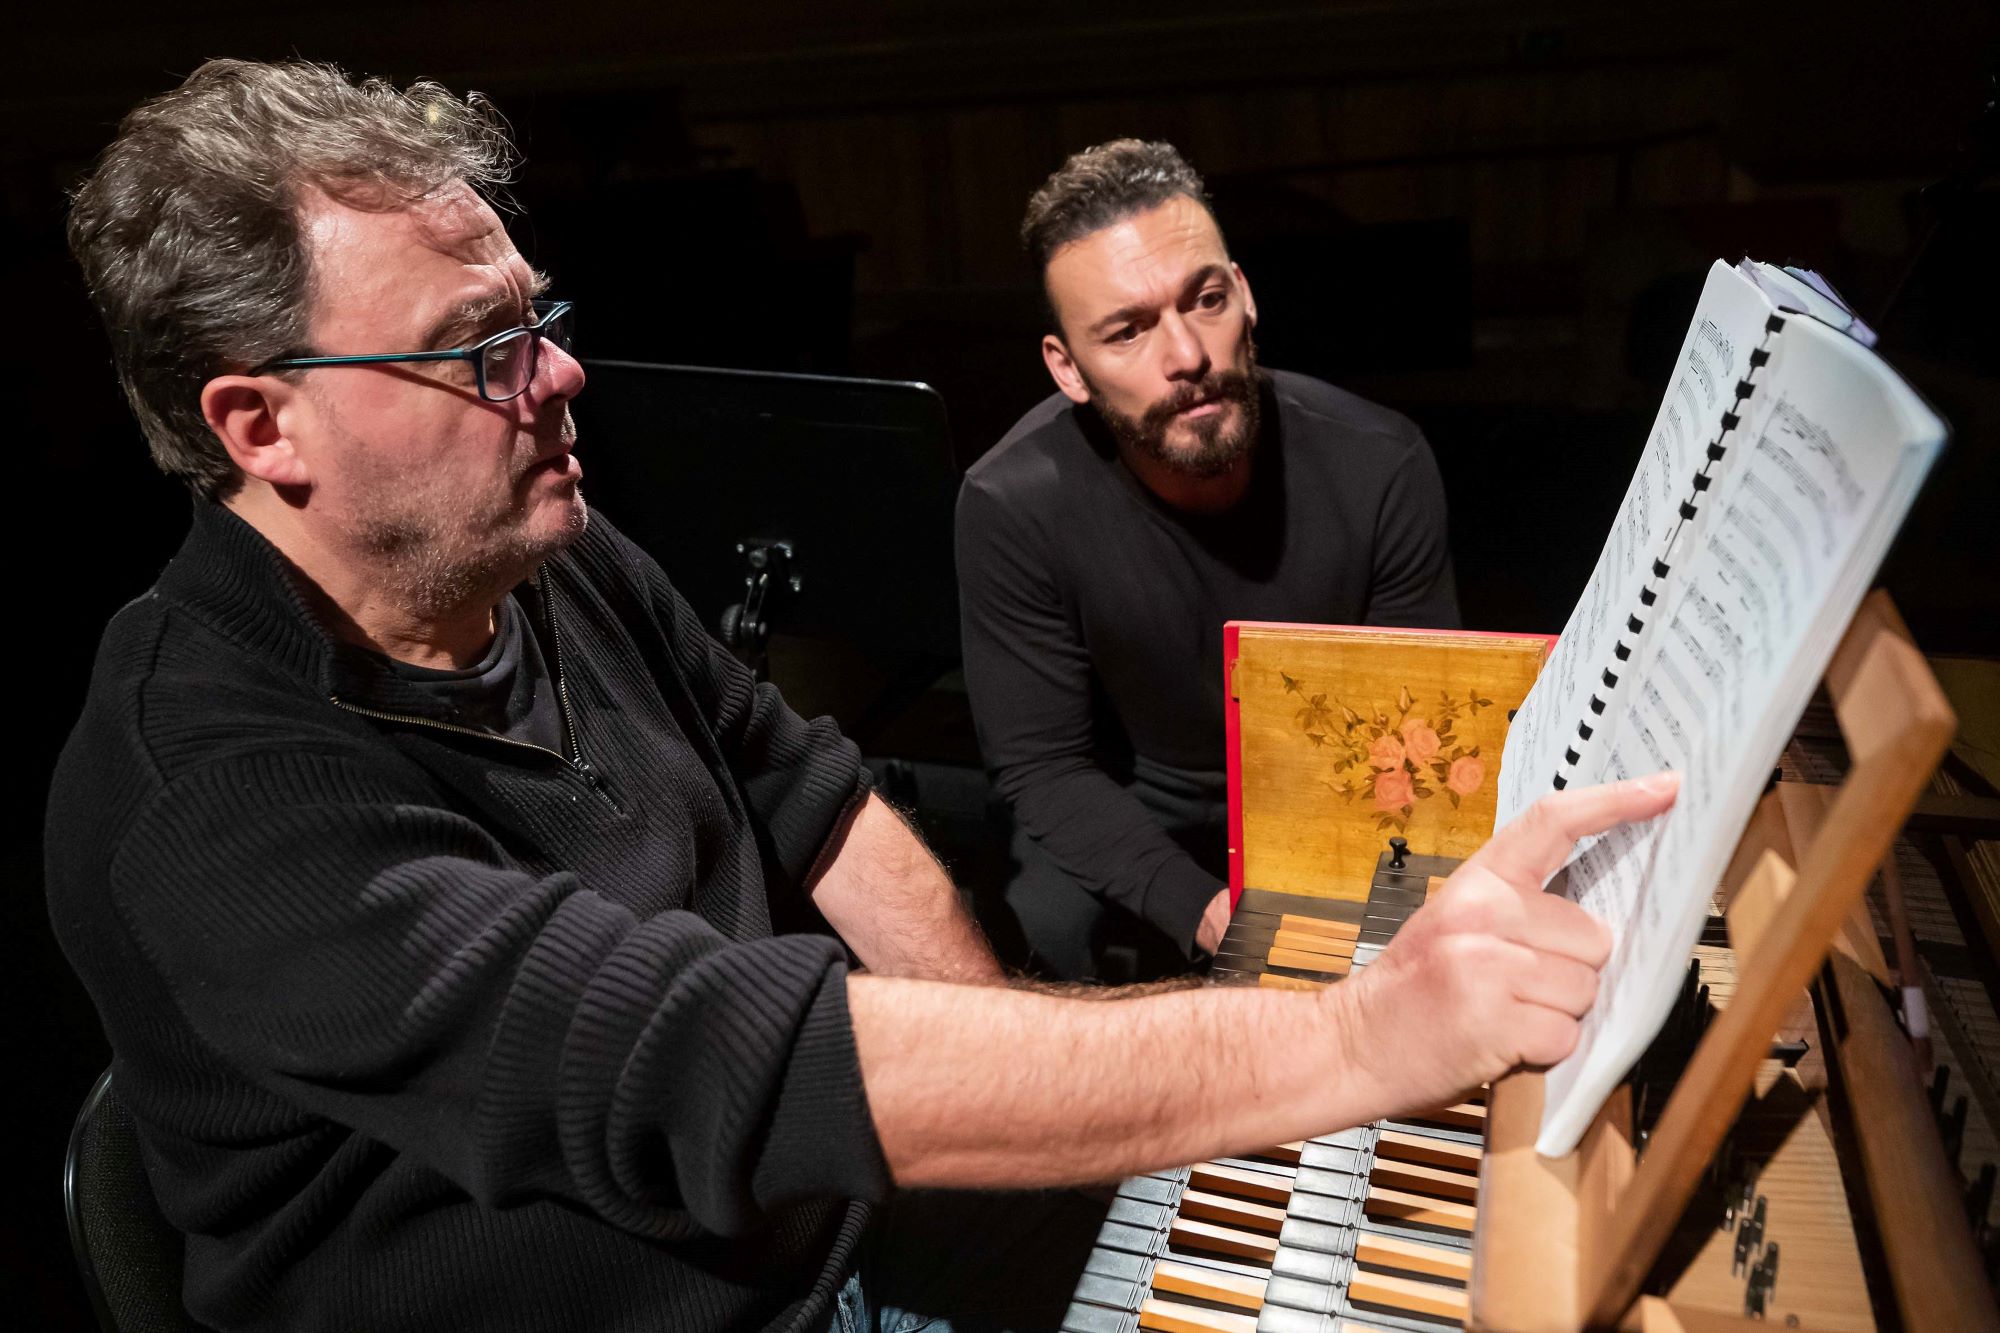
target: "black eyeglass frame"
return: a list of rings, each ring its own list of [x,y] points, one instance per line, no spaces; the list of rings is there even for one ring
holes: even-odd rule
[[[416,353],[294,357],[269,361],[251,370],[252,375],[278,370],[416,362],[470,361],[474,368],[479,395],[483,400],[497,403],[510,401],[526,391],[538,372],[540,345],[546,338],[567,353],[573,340],[572,301],[535,300],[531,304],[537,317],[535,323],[502,330],[468,347]],[[499,396],[490,390],[485,355],[497,344],[524,334],[529,334],[529,366],[519,388]]]

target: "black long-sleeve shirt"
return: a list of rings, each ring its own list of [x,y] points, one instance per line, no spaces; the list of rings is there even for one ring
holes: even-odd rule
[[[1262,394],[1263,431],[1243,501],[1215,517],[1181,513],[1160,500],[1126,469],[1096,413],[1055,394],[1027,414],[966,476],[957,509],[957,553],[966,677],[982,755],[1017,821],[1061,869],[1089,890],[1144,916],[1189,951],[1203,908],[1221,888],[1227,832],[1221,627],[1231,619],[1453,628],[1458,624],[1441,479],[1423,434],[1406,417],[1296,373],[1272,372]]]
[[[845,951],[814,923],[801,884],[865,783],[857,752],[825,721],[803,723],[708,639],[659,569],[601,520],[515,594],[548,639],[569,733],[562,753],[427,724],[426,684],[358,668],[316,625],[279,554],[226,509],[200,505],[187,543],[150,592],[120,612],[105,634],[85,711],[57,769],[48,823],[48,899],[55,931],[99,1008],[164,1211],[188,1235],[186,1302],[215,1328],[547,1329],[816,1327],[824,1318],[872,1200],[888,1190],[846,1013]]]

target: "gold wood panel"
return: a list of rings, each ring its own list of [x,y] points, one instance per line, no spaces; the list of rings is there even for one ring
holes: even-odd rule
[[[1547,652],[1544,638],[1339,627],[1273,625],[1242,627],[1230,689],[1239,706],[1245,884],[1264,889],[1321,897],[1365,899],[1378,855],[1390,835],[1405,836],[1417,853],[1464,858],[1491,834],[1499,766],[1509,713],[1523,701]]]

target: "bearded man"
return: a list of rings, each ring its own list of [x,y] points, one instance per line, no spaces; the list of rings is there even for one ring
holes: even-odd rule
[[[1170,144],[1120,140],[1074,154],[1030,199],[1021,238],[1042,279],[1050,324],[1040,350],[1059,391],[1029,412],[967,473],[957,509],[957,543],[966,675],[983,758],[1014,815],[1016,871],[1005,900],[1042,969],[1064,978],[1124,979],[1182,969],[1217,947],[1227,920],[1222,624],[1231,619],[1454,628],[1458,622],[1441,482],[1427,442],[1410,420],[1320,381],[1256,365],[1256,302],[1243,272],[1231,259],[1199,177]]]

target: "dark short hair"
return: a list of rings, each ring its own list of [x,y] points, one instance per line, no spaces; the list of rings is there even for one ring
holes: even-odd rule
[[[244,371],[301,346],[310,327],[311,259],[297,216],[301,192],[312,187],[367,208],[404,206],[455,180],[489,191],[505,183],[515,158],[502,121],[476,93],[462,100],[435,83],[417,82],[401,92],[380,78],[357,82],[330,65],[211,60],[180,86],[133,109],[89,177],[73,192],[68,239],[111,340],[116,371],[157,465],[205,497],[222,498],[238,485],[237,470],[201,415],[200,390],[216,374]]]
[[[1194,199],[1213,215],[1213,207],[1201,178],[1171,143],[1126,138],[1090,147],[1071,155],[1031,196],[1020,230],[1021,241],[1039,275],[1058,249],[1133,215],[1159,206],[1179,194]]]

